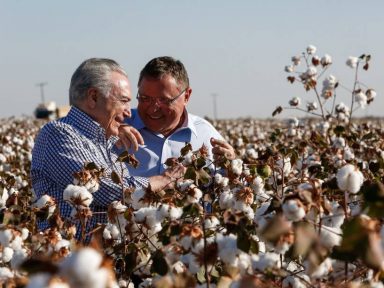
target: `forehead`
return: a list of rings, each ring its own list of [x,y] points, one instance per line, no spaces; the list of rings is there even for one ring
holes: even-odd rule
[[[167,92],[165,91],[172,92],[177,91],[181,88],[181,84],[177,82],[175,78],[169,75],[165,75],[160,78],[147,77],[143,77],[139,84],[138,88],[143,92],[148,90],[160,92],[162,91]]]
[[[116,89],[127,92],[128,91],[129,93],[130,88],[130,84],[128,78],[124,75],[120,73],[116,72],[112,72],[111,77],[111,81],[113,84],[114,89]]]

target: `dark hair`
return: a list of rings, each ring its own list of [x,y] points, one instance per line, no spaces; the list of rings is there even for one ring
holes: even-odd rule
[[[157,79],[162,79],[163,77],[168,75],[173,77],[176,81],[184,86],[183,89],[187,88],[189,85],[189,81],[188,74],[182,62],[169,56],[163,56],[161,57],[157,57],[149,61],[141,71],[140,74],[138,84],[139,85],[144,77],[152,78]]]
[[[76,70],[72,76],[69,91],[69,99],[70,105],[76,105],[85,98],[87,93],[88,89],[93,87],[98,89],[104,97],[108,97],[109,92],[112,87],[112,84],[110,80],[110,76],[111,72],[117,72],[123,75],[127,76],[126,72],[123,69],[118,63],[111,59],[101,58],[91,58],[84,61]]]

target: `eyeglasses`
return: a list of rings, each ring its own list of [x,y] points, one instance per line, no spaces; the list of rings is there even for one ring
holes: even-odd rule
[[[173,103],[186,92],[187,88],[186,88],[178,95],[173,98],[170,99],[165,97],[152,97],[144,95],[140,95],[138,91],[136,98],[139,102],[146,103],[152,103],[157,102],[161,104],[166,106],[170,106]]]

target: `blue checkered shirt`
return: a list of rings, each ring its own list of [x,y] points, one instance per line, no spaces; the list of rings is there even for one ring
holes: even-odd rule
[[[113,201],[122,199],[122,194],[121,187],[113,182],[110,176],[112,171],[116,171],[120,176],[123,171],[124,187],[140,186],[147,187],[149,178],[129,176],[127,169],[121,170],[120,163],[115,163],[118,156],[118,150],[115,145],[118,138],[113,136],[106,140],[105,130],[85,113],[73,106],[67,116],[61,119],[47,123],[41,130],[36,139],[32,155],[31,174],[32,184],[37,197],[47,194],[54,198],[58,204],[61,215],[65,218],[69,218],[72,210],[71,206],[67,203],[63,201],[63,191],[68,185],[73,183],[73,173],[81,170],[86,162],[93,162],[100,168],[105,168],[105,173],[101,180],[99,190],[92,194],[94,199],[90,207],[93,212],[104,212],[94,214],[88,224],[87,231],[89,231],[98,223],[105,223],[107,220],[105,213],[108,205]],[[39,229],[43,230],[49,226],[47,221],[38,222]]]

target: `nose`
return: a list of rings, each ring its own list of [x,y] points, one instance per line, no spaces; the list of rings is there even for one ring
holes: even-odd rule
[[[125,108],[123,112],[124,117],[129,118],[131,117],[131,111],[130,106],[129,106]]]

